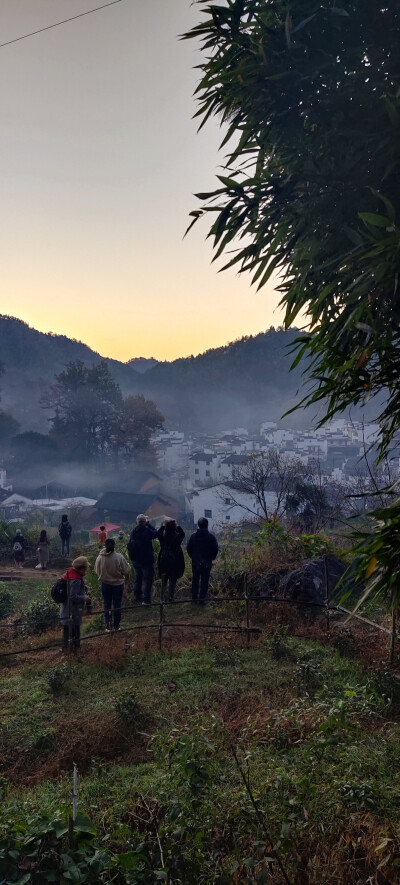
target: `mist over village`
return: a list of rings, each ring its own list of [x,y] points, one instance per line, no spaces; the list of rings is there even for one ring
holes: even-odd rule
[[[367,495],[375,493],[378,480],[388,485],[399,476],[399,450],[393,446],[385,463],[376,470],[378,425],[349,415],[317,428],[317,415],[299,420],[280,417],[276,391],[273,387],[272,359],[276,360],[275,375],[287,373],[286,392],[288,405],[295,400],[296,391],[291,377],[288,347],[294,335],[273,329],[249,341],[242,340],[223,348],[228,386],[224,374],[217,376],[213,364],[222,355],[211,351],[201,357],[189,359],[191,369],[175,366],[176,378],[164,381],[162,372],[170,373],[173,366],[134,358],[127,364],[132,370],[131,389],[127,377],[123,377],[124,398],[116,380],[123,368],[100,359],[89,365],[94,355],[77,342],[84,360],[68,361],[54,377],[53,385],[43,377],[45,362],[34,385],[26,377],[27,368],[19,366],[14,355],[11,366],[3,365],[3,398],[12,411],[0,413],[1,449],[1,506],[3,518],[12,523],[26,522],[57,527],[60,512],[73,509],[75,526],[84,532],[102,521],[121,525],[127,532],[141,511],[157,523],[168,515],[192,530],[200,517],[206,517],[215,531],[280,516],[294,520],[307,531],[317,531],[365,508]],[[35,342],[29,343],[29,336],[38,334],[12,318],[0,317],[0,332],[11,355],[22,349],[19,337],[30,356],[29,372],[36,371]],[[269,384],[258,404],[254,401],[250,347],[254,352],[254,373],[260,372],[260,349],[269,368]],[[181,376],[189,373],[193,398],[188,418],[186,397],[180,390]],[[232,371],[229,350],[236,351],[236,378]],[[213,389],[207,398],[207,372],[214,376]],[[159,400],[172,415],[169,423],[158,407]],[[169,405],[165,390],[175,394],[176,402]],[[41,356],[47,343],[45,335],[39,339]],[[228,425],[242,417],[244,426]],[[246,380],[240,378],[242,366],[246,366]],[[151,376],[158,364],[158,374],[153,382]],[[61,342],[67,351],[73,342]],[[154,400],[137,391],[149,391]]]
[[[400,174],[400,3],[294,0],[98,0],[3,0],[0,19],[0,104],[2,109],[0,320],[0,885],[158,885],[395,885],[400,882],[400,363],[399,256]]]

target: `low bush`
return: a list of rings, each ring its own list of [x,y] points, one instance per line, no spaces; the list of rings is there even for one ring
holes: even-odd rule
[[[11,594],[4,586],[0,584],[0,620],[6,618],[14,612],[14,605],[13,600]]]
[[[56,627],[59,623],[59,613],[57,608],[51,599],[44,598],[32,602],[25,611],[24,616],[25,624],[24,629],[27,634],[40,634]]]
[[[136,721],[141,711],[140,705],[134,692],[126,692],[118,697],[115,702],[115,708],[119,717],[123,722],[131,724]]]

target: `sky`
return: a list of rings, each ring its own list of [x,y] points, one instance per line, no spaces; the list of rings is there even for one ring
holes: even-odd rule
[[[0,312],[21,318],[37,329],[82,340],[100,354],[124,361],[144,355],[169,360],[203,351],[282,323],[278,296],[271,286],[257,293],[248,276],[238,277],[234,269],[220,274],[212,258],[212,242],[206,239],[208,222],[199,222],[184,240],[190,210],[201,206],[193,194],[213,188],[225,154],[217,151],[223,135],[217,121],[212,121],[198,135],[193,92],[200,74],[193,69],[202,59],[195,41],[179,41],[178,36],[198,22],[201,12],[188,0],[123,0],[115,5],[15,43],[0,48],[0,102],[2,125],[0,148]],[[0,44],[89,10],[107,0],[2,0],[0,7]]]

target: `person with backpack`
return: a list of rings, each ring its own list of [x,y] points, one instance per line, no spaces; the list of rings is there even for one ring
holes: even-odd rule
[[[152,542],[158,537],[158,531],[149,522],[148,518],[143,514],[139,514],[136,519],[136,525],[131,532],[129,541],[127,546],[128,554],[133,564],[135,572],[134,587],[134,593],[135,601],[144,605],[150,605],[153,580],[154,576],[154,554]],[[144,588],[142,597],[142,585]]]
[[[50,548],[50,543],[47,534],[46,530],[42,529],[39,539],[37,543],[37,550],[39,562],[43,571],[46,569],[49,561],[50,556],[49,552]]]
[[[101,588],[104,604],[104,611],[106,632],[110,632],[111,625],[111,614],[113,608],[113,626],[114,630],[120,630],[122,598],[123,596],[125,577],[131,572],[131,567],[123,555],[115,551],[115,543],[114,539],[106,539],[104,548],[100,552],[95,562],[94,570],[101,582]]]
[[[84,581],[84,578],[88,568],[89,562],[85,556],[78,556],[72,563],[71,568],[67,569],[63,577],[52,589],[53,600],[55,596],[54,592],[56,587],[60,587],[60,596],[63,600],[60,605],[60,622],[63,628],[63,640],[62,651],[67,652],[70,648],[70,628],[71,630],[71,636],[72,650],[76,653],[80,646],[80,631],[85,601],[86,603],[90,601]],[[70,599],[68,602],[67,587],[67,583],[69,583],[69,591]],[[61,584],[65,584],[65,591],[62,593]]]
[[[63,515],[59,526],[58,531],[62,544],[62,555],[66,554],[69,555],[70,553],[70,539],[72,531],[72,528],[69,522],[67,515]]]
[[[160,552],[158,558],[158,572],[162,582],[162,591],[163,597],[169,602],[173,601],[177,580],[184,574],[185,566],[184,556],[181,545],[185,537],[185,531],[178,525],[175,520],[166,518],[159,530],[158,537],[160,544]]]
[[[15,536],[13,540],[13,553],[15,565],[18,568],[22,568],[24,560],[24,553],[25,539],[22,533],[21,529],[17,529]]]
[[[213,562],[217,556],[218,552],[218,543],[216,537],[208,529],[208,521],[205,517],[201,517],[198,521],[198,530],[190,536],[187,546],[187,551],[192,561],[192,601],[194,604],[205,605],[208,589],[210,575]]]

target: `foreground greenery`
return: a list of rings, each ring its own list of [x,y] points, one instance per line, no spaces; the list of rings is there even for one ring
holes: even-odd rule
[[[257,610],[253,618],[268,618],[261,638],[248,647],[231,635],[188,635],[186,647],[179,630],[175,630],[162,653],[156,652],[156,633],[106,635],[84,644],[81,660],[64,661],[52,652],[37,658],[3,660],[0,742],[1,746],[0,883],[84,882],[147,883],[238,883],[271,882],[350,883],[398,881],[400,813],[395,772],[400,764],[400,687],[395,676],[383,669],[357,663],[355,639],[346,629],[328,636],[315,624],[319,640],[290,636],[288,627]],[[79,768],[79,813],[74,838],[69,834],[73,761]],[[227,623],[228,613],[212,607],[194,617],[182,608],[181,620]],[[135,619],[148,617],[143,611]]]

